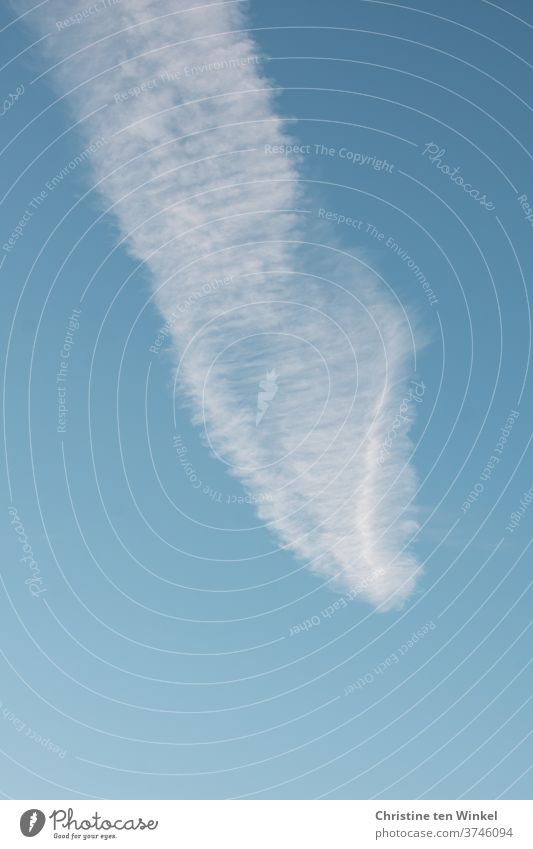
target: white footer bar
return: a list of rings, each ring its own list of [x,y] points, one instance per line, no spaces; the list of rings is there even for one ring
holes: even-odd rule
[[[493,847],[513,849],[533,849],[533,809],[530,801],[455,801],[445,800],[414,802],[402,800],[372,801],[361,800],[345,801],[184,801],[162,800],[56,801],[0,801],[0,844],[6,847],[80,845],[127,847],[183,847],[187,849],[330,849],[366,849],[370,847],[408,847],[412,849],[444,849],[448,847]],[[34,838],[36,844],[28,844],[28,838]]]

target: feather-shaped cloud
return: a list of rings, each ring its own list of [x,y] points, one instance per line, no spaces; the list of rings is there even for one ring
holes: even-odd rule
[[[362,263],[333,248],[318,248],[305,224],[306,194],[300,187],[298,157],[267,153],[264,147],[294,144],[281,118],[257,48],[247,32],[242,3],[157,2],[100,0],[78,19],[67,0],[52,0],[27,17],[50,36],[42,43],[56,66],[49,72],[79,118],[93,114],[79,125],[86,138],[105,137],[105,152],[92,159],[96,177],[132,255],[145,262],[153,283],[155,303],[168,323],[181,386],[213,452],[252,494],[269,493],[269,499],[259,499],[258,513],[281,544],[316,571],[349,588],[363,587],[367,598],[384,609],[402,602],[413,589],[419,567],[408,546],[416,526],[410,502],[416,490],[415,474],[407,462],[411,448],[406,427],[396,428],[392,448],[382,450],[405,396],[413,339],[404,313],[385,287]],[[231,280],[208,297],[196,297],[202,285],[224,278]]]

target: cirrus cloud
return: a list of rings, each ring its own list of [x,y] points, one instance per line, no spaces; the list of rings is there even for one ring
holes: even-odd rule
[[[28,15],[27,21],[49,36],[42,44],[51,66],[47,71],[75,113],[85,138],[106,137],[105,154],[91,160],[101,193],[125,240],[126,249],[148,268],[156,306],[168,324],[180,387],[211,451],[251,494],[268,493],[257,505],[258,514],[283,547],[340,587],[362,587],[368,600],[384,609],[398,605],[413,591],[419,566],[409,544],[417,528],[412,500],[417,488],[415,474],[408,461],[412,446],[406,428],[396,430],[393,449],[382,462],[382,448],[403,399],[414,347],[406,315],[383,283],[370,272],[361,257],[349,257],[334,245],[318,246],[306,215],[309,193],[301,187],[299,158],[266,154],[264,147],[294,143],[283,121],[256,44],[247,32],[244,3],[148,2],[97,3],[92,12],[75,19],[68,0],[51,0]],[[202,284],[228,277],[232,282],[194,303]],[[176,304],[190,302],[192,308],[176,313]]]

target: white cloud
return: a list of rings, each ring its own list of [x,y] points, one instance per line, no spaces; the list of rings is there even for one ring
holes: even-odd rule
[[[128,0],[109,7],[103,0],[81,21],[59,26],[74,14],[69,0],[53,0],[26,18],[51,35],[44,43],[56,67],[51,75],[62,94],[75,89],[68,101],[78,118],[108,104],[83,126],[87,138],[106,137],[105,153],[92,159],[105,201],[110,203],[131,255],[148,263],[157,306],[166,319],[204,283],[230,275],[233,282],[196,301],[171,324],[182,387],[212,449],[252,494],[264,494],[256,510],[280,543],[315,570],[349,589],[364,586],[367,599],[386,608],[399,603],[413,590],[418,566],[408,544],[416,526],[410,501],[416,490],[415,472],[406,464],[411,446],[405,429],[398,429],[386,462],[379,463],[381,448],[403,399],[412,355],[412,337],[403,311],[363,264],[335,251],[296,243],[313,237],[305,216],[293,210],[310,208],[309,195],[301,189],[297,159],[264,154],[264,144],[281,145],[293,142],[282,121],[255,44],[247,33],[242,2],[200,7],[199,2]],[[258,383],[275,368],[278,389],[256,426]],[[215,65],[189,74],[186,68]]]

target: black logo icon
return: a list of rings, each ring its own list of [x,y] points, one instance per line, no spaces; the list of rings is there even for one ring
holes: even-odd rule
[[[44,827],[46,820],[45,814],[41,811],[37,809],[29,809],[20,817],[20,828],[23,835],[27,837],[32,837],[38,834]]]

